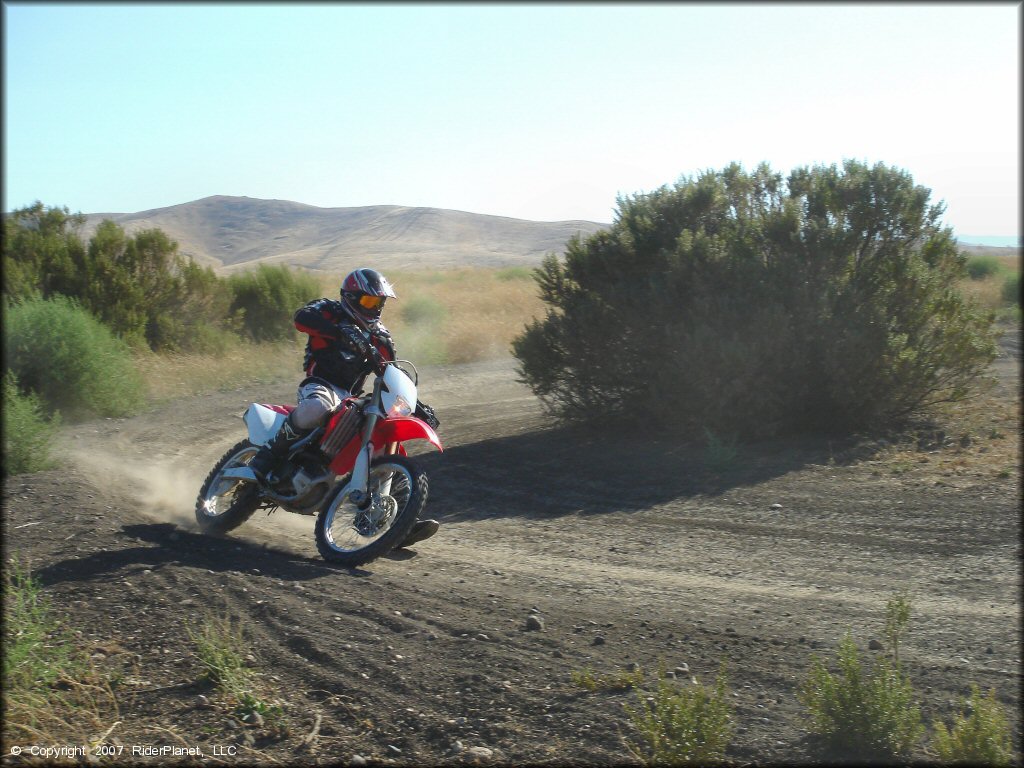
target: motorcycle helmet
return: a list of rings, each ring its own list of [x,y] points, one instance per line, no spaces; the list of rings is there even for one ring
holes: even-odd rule
[[[359,268],[348,274],[341,284],[340,292],[342,301],[351,316],[364,330],[368,330],[379,322],[386,298],[397,298],[392,286],[383,275],[375,270],[367,268]]]

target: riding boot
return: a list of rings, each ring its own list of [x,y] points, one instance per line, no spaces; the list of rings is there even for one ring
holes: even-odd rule
[[[293,444],[309,433],[309,430],[299,430],[295,428],[289,415],[273,438],[261,447],[248,465],[261,483],[266,483],[268,478],[284,458]]]
[[[440,525],[438,521],[431,519],[424,519],[416,522],[410,532],[398,547],[399,548],[407,547],[431,537],[438,531]]]

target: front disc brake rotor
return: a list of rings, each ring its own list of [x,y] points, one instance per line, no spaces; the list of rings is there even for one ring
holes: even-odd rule
[[[397,500],[390,496],[381,496],[373,494],[371,506],[366,510],[357,514],[353,525],[360,535],[370,537],[374,536],[384,528],[394,517],[397,511]]]

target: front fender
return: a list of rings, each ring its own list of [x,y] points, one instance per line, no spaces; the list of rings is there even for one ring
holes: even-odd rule
[[[416,439],[425,439],[439,450],[444,451],[441,442],[435,431],[423,421],[414,417],[394,417],[378,420],[371,437],[375,455],[389,443],[399,443]],[[343,475],[352,469],[360,446],[360,436],[356,435],[332,460],[329,468],[337,475]],[[400,445],[399,450],[403,450]]]
[[[403,442],[415,439],[425,439],[439,450],[444,451],[441,442],[435,431],[426,423],[416,417],[395,417],[384,420],[379,420],[374,430],[371,440],[375,446],[380,447],[392,442]]]

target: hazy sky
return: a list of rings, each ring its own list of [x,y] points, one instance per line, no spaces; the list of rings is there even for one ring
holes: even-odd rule
[[[4,211],[39,201],[83,212],[135,212],[220,194],[291,200],[324,207],[386,204],[439,207],[537,220],[583,219],[611,222],[617,195],[648,191],[706,169],[768,161],[776,171],[851,158],[901,167],[948,205],[945,221],[960,234],[1019,235],[1020,3],[970,4],[429,4],[116,4],[4,2]]]

